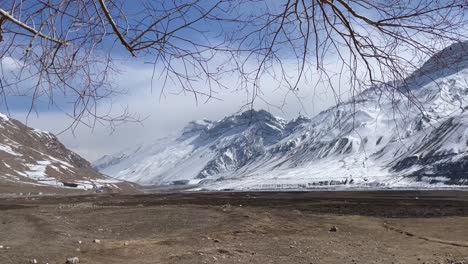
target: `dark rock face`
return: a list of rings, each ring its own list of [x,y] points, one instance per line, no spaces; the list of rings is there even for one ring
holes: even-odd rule
[[[415,157],[408,157],[397,163],[393,168],[397,173],[405,169],[415,166],[421,167],[422,168],[406,175],[408,177],[414,178],[420,182],[425,177],[433,178],[430,181],[431,184],[442,183],[450,185],[468,185],[468,155],[455,160],[450,159],[456,155],[442,155],[438,156],[429,156],[421,158]],[[441,180],[436,177],[448,178],[446,180]]]
[[[391,168],[395,173],[403,173],[412,168],[419,168],[409,173],[406,173],[406,176],[420,181],[428,177],[431,184],[442,183],[452,185],[468,185],[468,155],[464,152],[459,152],[452,149],[445,149],[445,144],[457,143],[459,145],[465,145],[464,142],[454,142],[454,138],[462,141],[461,132],[465,130],[461,123],[453,118],[449,118],[441,124],[413,150],[414,155],[407,156],[396,162]]]

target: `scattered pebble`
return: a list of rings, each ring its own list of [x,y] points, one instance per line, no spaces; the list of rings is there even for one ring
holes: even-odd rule
[[[329,232],[337,232],[338,230],[339,229],[335,226],[332,226],[329,230]]]
[[[66,263],[67,264],[78,264],[79,262],[79,258],[77,257],[70,257],[72,258],[67,258]]]
[[[34,258],[31,262],[31,263],[36,264],[39,262],[35,259]]]
[[[98,239],[94,239],[93,242],[93,243],[97,243],[98,244],[102,242]]]
[[[222,206],[222,211],[226,212],[227,211],[231,209],[231,205],[230,204],[226,204]]]

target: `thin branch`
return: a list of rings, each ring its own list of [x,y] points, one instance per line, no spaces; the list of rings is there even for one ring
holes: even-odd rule
[[[24,23],[18,20],[11,15],[6,11],[0,8],[0,14],[5,18],[24,29],[30,32],[36,36],[38,36],[45,39],[62,45],[67,46],[71,45],[71,42],[63,41],[49,36],[42,33],[43,32],[38,31]]]
[[[111,26],[114,32],[117,36],[126,49],[131,53],[131,55],[135,57],[134,51],[130,44],[126,41],[124,37],[120,32],[109,11],[105,3],[104,4],[104,0],[99,0],[99,2],[105,15]]]

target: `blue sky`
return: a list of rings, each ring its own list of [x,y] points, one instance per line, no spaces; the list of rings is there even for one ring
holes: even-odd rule
[[[166,87],[167,92],[165,97],[161,97],[157,88],[161,81],[156,81],[156,85],[151,88],[151,80],[152,66],[136,63],[124,69],[122,75],[118,76],[118,84],[121,88],[129,90],[130,93],[113,98],[114,106],[124,105],[129,107],[130,111],[145,118],[142,122],[134,123],[124,123],[112,131],[105,125],[97,125],[92,129],[85,126],[80,126],[74,131],[66,131],[59,135],[64,144],[90,160],[94,160],[103,155],[115,152],[126,147],[141,143],[150,142],[158,138],[172,134],[185,126],[189,121],[206,118],[213,120],[221,119],[225,116],[239,111],[248,99],[244,91],[221,91],[217,96],[222,100],[212,100],[208,102],[196,102],[191,94],[174,95],[169,92],[179,87]],[[295,97],[288,96],[284,108],[280,110],[258,102],[256,107],[266,109],[277,115],[287,118],[295,118],[298,114],[313,115],[335,103],[334,97],[327,90],[315,89],[304,89],[303,97],[300,103]],[[62,112],[52,108],[45,108],[32,115],[26,121],[26,114],[29,103],[26,99],[23,109],[18,101],[19,106],[11,112],[12,116],[24,122],[30,126],[56,133],[60,132],[70,124],[71,119]],[[271,81],[271,86],[265,89],[271,104],[282,104],[285,97],[285,91],[276,89],[275,83]],[[108,105],[102,105],[104,109]]]
[[[152,81],[153,65],[143,63],[145,59],[137,58],[122,59],[122,63],[119,68],[121,73],[114,76],[115,88],[128,92],[112,99],[114,110],[118,111],[120,106],[128,106],[131,112],[139,115],[145,120],[137,123],[123,123],[112,132],[106,124],[102,125],[98,124],[92,129],[85,126],[79,126],[75,131],[67,130],[58,136],[64,144],[90,160],[96,159],[103,155],[112,153],[135,144],[150,142],[158,138],[172,134],[185,126],[189,121],[206,118],[214,120],[220,119],[227,115],[240,111],[248,99],[245,91],[222,90],[216,95],[222,100],[201,101],[197,103],[191,94],[172,94],[180,89],[177,85],[171,84],[166,87],[165,97],[160,95],[162,80],[158,79]],[[40,98],[35,104],[37,112],[27,115],[31,104],[31,97],[25,96],[15,96],[10,98],[8,104],[11,115],[30,126],[55,133],[61,132],[69,126],[72,121],[66,114],[72,107],[71,103],[73,98],[54,96],[54,105],[51,105],[47,98]],[[293,96],[286,96],[285,91],[277,88],[277,83],[273,80],[265,80],[264,85],[269,103],[280,105],[286,97],[286,103],[282,110],[258,102],[255,107],[266,109],[277,115],[288,118],[295,118],[299,113],[312,116],[321,110],[335,103],[334,97],[326,90],[316,89],[303,89],[301,103]],[[110,104],[101,104],[102,108],[107,110]],[[234,83],[238,80],[233,79],[226,82]],[[303,87],[308,86],[304,82]]]
[[[113,88],[127,92],[128,93],[113,97],[101,103],[98,108],[105,112],[110,110],[116,113],[121,109],[128,106],[131,112],[141,116],[144,120],[138,123],[124,123],[112,132],[106,124],[102,125],[98,124],[92,128],[84,126],[79,126],[73,131],[68,130],[60,134],[59,138],[69,147],[90,160],[94,160],[102,155],[114,152],[137,143],[148,142],[183,128],[186,123],[192,120],[206,118],[215,120],[238,111],[250,100],[250,93],[243,90],[236,90],[239,80],[234,76],[228,78],[224,81],[232,86],[230,90],[218,89],[216,96],[221,100],[211,100],[207,102],[200,99],[197,103],[191,94],[173,94],[179,92],[180,88],[174,83],[168,83],[163,97],[161,91],[164,80],[160,78],[152,79],[154,58],[140,53],[136,58],[131,57],[129,52],[122,47],[113,34],[100,44],[101,49],[112,48],[112,55],[115,60],[117,67],[121,73],[113,75]],[[46,94],[35,100],[33,111],[28,115],[32,103],[31,90],[34,86],[34,80],[29,80],[19,85],[19,89],[25,89],[13,96],[8,96],[8,110],[12,116],[34,127],[52,132],[57,134],[67,128],[72,121],[66,114],[73,110],[74,96],[66,96],[59,92],[53,93],[53,103]],[[266,78],[261,84],[270,104],[279,105],[285,103],[284,107],[280,110],[258,101],[254,107],[268,109],[275,114],[288,118],[295,118],[299,113],[311,116],[329,106],[335,103],[333,96],[323,89],[303,89],[301,102],[293,96],[278,88],[278,83],[273,80]],[[205,32],[204,36],[197,34],[190,30],[184,30],[179,33],[195,41],[216,43],[221,29],[218,23],[211,21],[196,24],[197,30]],[[143,13],[144,8],[132,1],[125,1],[125,9],[138,17]],[[268,3],[244,5],[239,9],[244,16],[251,12],[257,12]],[[202,79],[195,83],[201,90],[205,89],[206,82]],[[204,1],[204,6],[210,6],[217,1],[213,0]],[[7,112],[6,106],[2,104],[0,108],[0,112]],[[171,26],[178,27],[181,22],[176,20]],[[233,29],[231,24],[224,24],[225,29]],[[161,70],[156,65],[156,74]],[[4,72],[4,78],[8,76],[8,71]],[[175,44],[184,45],[183,41]],[[164,3],[170,5],[171,0]],[[303,83],[304,88],[309,84]],[[13,66],[13,71],[18,69]]]
[[[106,124],[92,127],[79,126],[73,131],[67,130],[58,136],[68,146],[86,158],[93,160],[105,154],[109,154],[131,145],[150,141],[175,132],[191,120],[206,118],[215,120],[238,111],[251,99],[250,91],[238,89],[240,81],[238,75],[228,75],[223,77],[223,82],[229,85],[228,90],[218,89],[216,95],[220,100],[196,101],[190,93],[179,94],[180,88],[177,83],[167,83],[162,97],[163,78],[152,79],[153,73],[160,73],[162,69],[160,64],[153,65],[154,57],[141,52],[135,59],[119,43],[115,35],[110,35],[99,44],[99,49],[104,53],[110,50],[119,72],[111,76],[113,89],[127,92],[100,102],[98,109],[103,112],[109,111],[116,114],[123,108],[129,107],[130,111],[145,119],[138,123],[124,123],[112,132]],[[336,96],[326,84],[315,86],[314,80],[317,76],[313,72],[309,72],[299,84],[298,98],[294,96],[276,80],[265,75],[260,82],[267,103],[257,100],[254,107],[265,109],[286,118],[293,118],[300,114],[312,116],[337,102]],[[12,116],[32,126],[55,133],[61,132],[73,122],[67,115],[73,108],[74,96],[65,96],[59,92],[53,93],[53,105],[46,95],[36,100],[33,113],[27,118],[31,103],[31,93],[27,93],[8,97],[8,109]],[[216,21],[197,23],[195,28],[206,34],[202,35],[193,30],[183,30],[177,33],[194,41],[215,43],[220,41],[219,34],[221,27]],[[245,16],[257,12],[267,7],[273,9],[281,8],[277,1],[260,1],[260,3],[244,5],[237,10]],[[136,18],[143,16],[145,8],[136,1],[124,1],[125,10]],[[293,76],[297,73],[294,60],[287,61],[291,56],[290,52],[281,50],[278,54],[284,57],[288,75]],[[337,57],[330,53],[325,62],[330,69],[340,69]],[[202,91],[207,89],[205,79],[201,78],[193,84]],[[339,95],[345,100],[348,96],[346,87],[340,87]],[[31,81],[20,84],[20,89],[29,89],[33,86]],[[172,21],[171,27],[176,28],[183,22],[179,19]],[[205,0],[203,6],[209,7],[218,0]],[[225,31],[235,29],[234,24],[224,24]],[[188,43],[175,40],[174,44],[183,47]],[[6,112],[5,106],[0,103],[0,112]],[[284,105],[280,110],[270,105]],[[225,59],[221,54],[213,61]],[[193,10],[188,16],[196,15],[197,11]],[[162,1],[170,6],[172,1]],[[255,45],[256,40],[252,39],[251,45]],[[175,67],[182,67],[175,61]],[[8,63],[3,57],[2,64]],[[158,1],[149,1],[149,3],[158,3]],[[146,22],[151,23],[151,17]],[[4,71],[4,77],[9,74]]]

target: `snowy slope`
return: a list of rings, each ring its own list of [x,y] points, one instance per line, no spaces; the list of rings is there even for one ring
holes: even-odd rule
[[[90,163],[75,153],[69,150],[51,133],[28,127],[16,120],[10,118],[0,113],[0,186],[10,186],[13,192],[17,186],[35,186],[36,188],[45,187],[51,187],[85,189],[95,189],[106,186],[112,189],[133,189],[132,184],[125,183],[121,181],[109,178],[93,169]]]
[[[265,111],[250,111],[213,122],[206,120],[189,124],[180,135],[165,139],[98,160],[94,165],[103,173],[144,184],[203,183],[203,188],[226,189],[316,188],[326,186],[416,187],[468,185],[468,112],[464,112],[468,105],[468,43],[457,43],[445,49],[432,58],[405,80],[369,89],[349,101],[326,110],[311,119],[301,117],[291,122],[271,115]],[[393,93],[395,85],[403,94]]]
[[[205,120],[192,122],[177,136],[160,139],[154,143],[129,149],[111,156],[105,156],[94,163],[94,167],[104,173],[114,177],[144,184],[169,184],[175,181],[189,181],[194,184],[204,180],[217,178],[221,175],[234,173],[252,161],[264,155],[267,149],[289,134],[304,121],[286,123],[282,118],[277,118],[265,111],[248,111],[241,114],[228,117],[222,120],[215,122]]]

